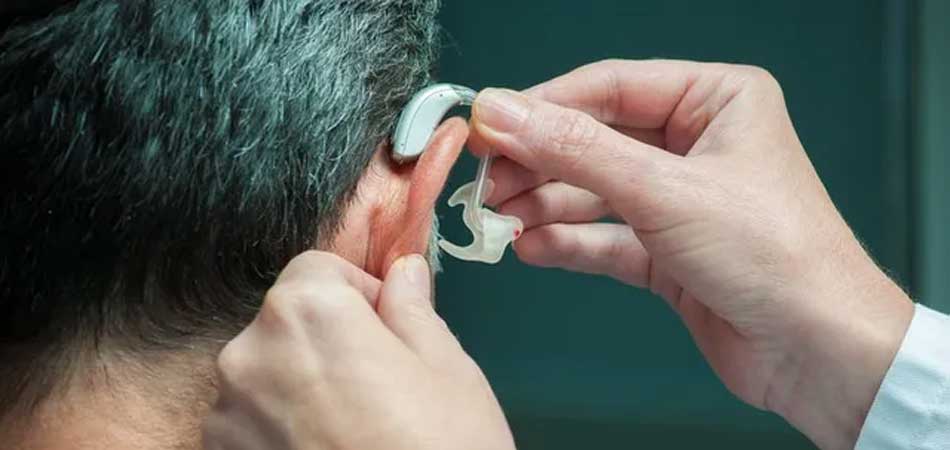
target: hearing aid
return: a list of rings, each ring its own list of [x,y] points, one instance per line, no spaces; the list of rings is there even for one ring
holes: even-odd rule
[[[517,217],[502,215],[484,207],[484,197],[493,156],[487,155],[480,159],[475,180],[460,187],[449,198],[448,205],[453,207],[462,205],[462,221],[472,234],[472,242],[464,247],[439,238],[438,246],[450,255],[459,259],[494,264],[500,261],[508,244],[519,237],[523,231],[523,223]],[[392,158],[399,163],[407,163],[415,160],[422,154],[435,130],[450,109],[457,106],[470,106],[478,93],[467,87],[451,84],[436,84],[423,89],[414,95],[400,115],[392,140]]]

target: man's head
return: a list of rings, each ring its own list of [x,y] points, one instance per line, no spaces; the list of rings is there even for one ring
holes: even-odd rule
[[[212,352],[253,317],[264,293],[287,260],[309,248],[333,249],[378,276],[400,254],[426,251],[434,203],[466,136],[460,120],[445,124],[421,159],[409,167],[397,167],[386,156],[387,139],[401,108],[415,91],[426,84],[437,53],[436,0],[82,0],[70,2],[48,16],[11,26],[0,39],[0,231],[0,361],[0,405],[34,406],[87,368],[119,361],[138,366],[180,351]]]

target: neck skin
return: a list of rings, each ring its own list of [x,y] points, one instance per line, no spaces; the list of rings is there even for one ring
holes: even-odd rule
[[[114,361],[103,358],[90,365],[73,368],[69,381],[55,390],[30,415],[12,419],[0,424],[0,442],[14,450],[157,449],[189,450],[201,448],[200,433],[201,421],[215,399],[214,354],[207,352],[195,352],[194,354],[150,355],[148,364]]]

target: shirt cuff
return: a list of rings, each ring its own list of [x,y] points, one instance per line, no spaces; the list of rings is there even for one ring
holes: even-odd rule
[[[915,308],[914,316],[899,350],[882,383],[863,426],[856,445],[856,450],[926,450],[947,449],[950,445],[950,317],[918,304]]]

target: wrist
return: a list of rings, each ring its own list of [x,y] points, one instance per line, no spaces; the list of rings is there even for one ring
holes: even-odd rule
[[[785,364],[780,368],[770,389],[769,408],[783,417],[823,449],[849,449],[853,448],[878,389],[899,348],[913,315],[913,304],[900,287],[887,277],[858,245],[857,250],[846,256],[814,265],[815,269],[797,291],[794,302],[798,307],[788,334]]]

